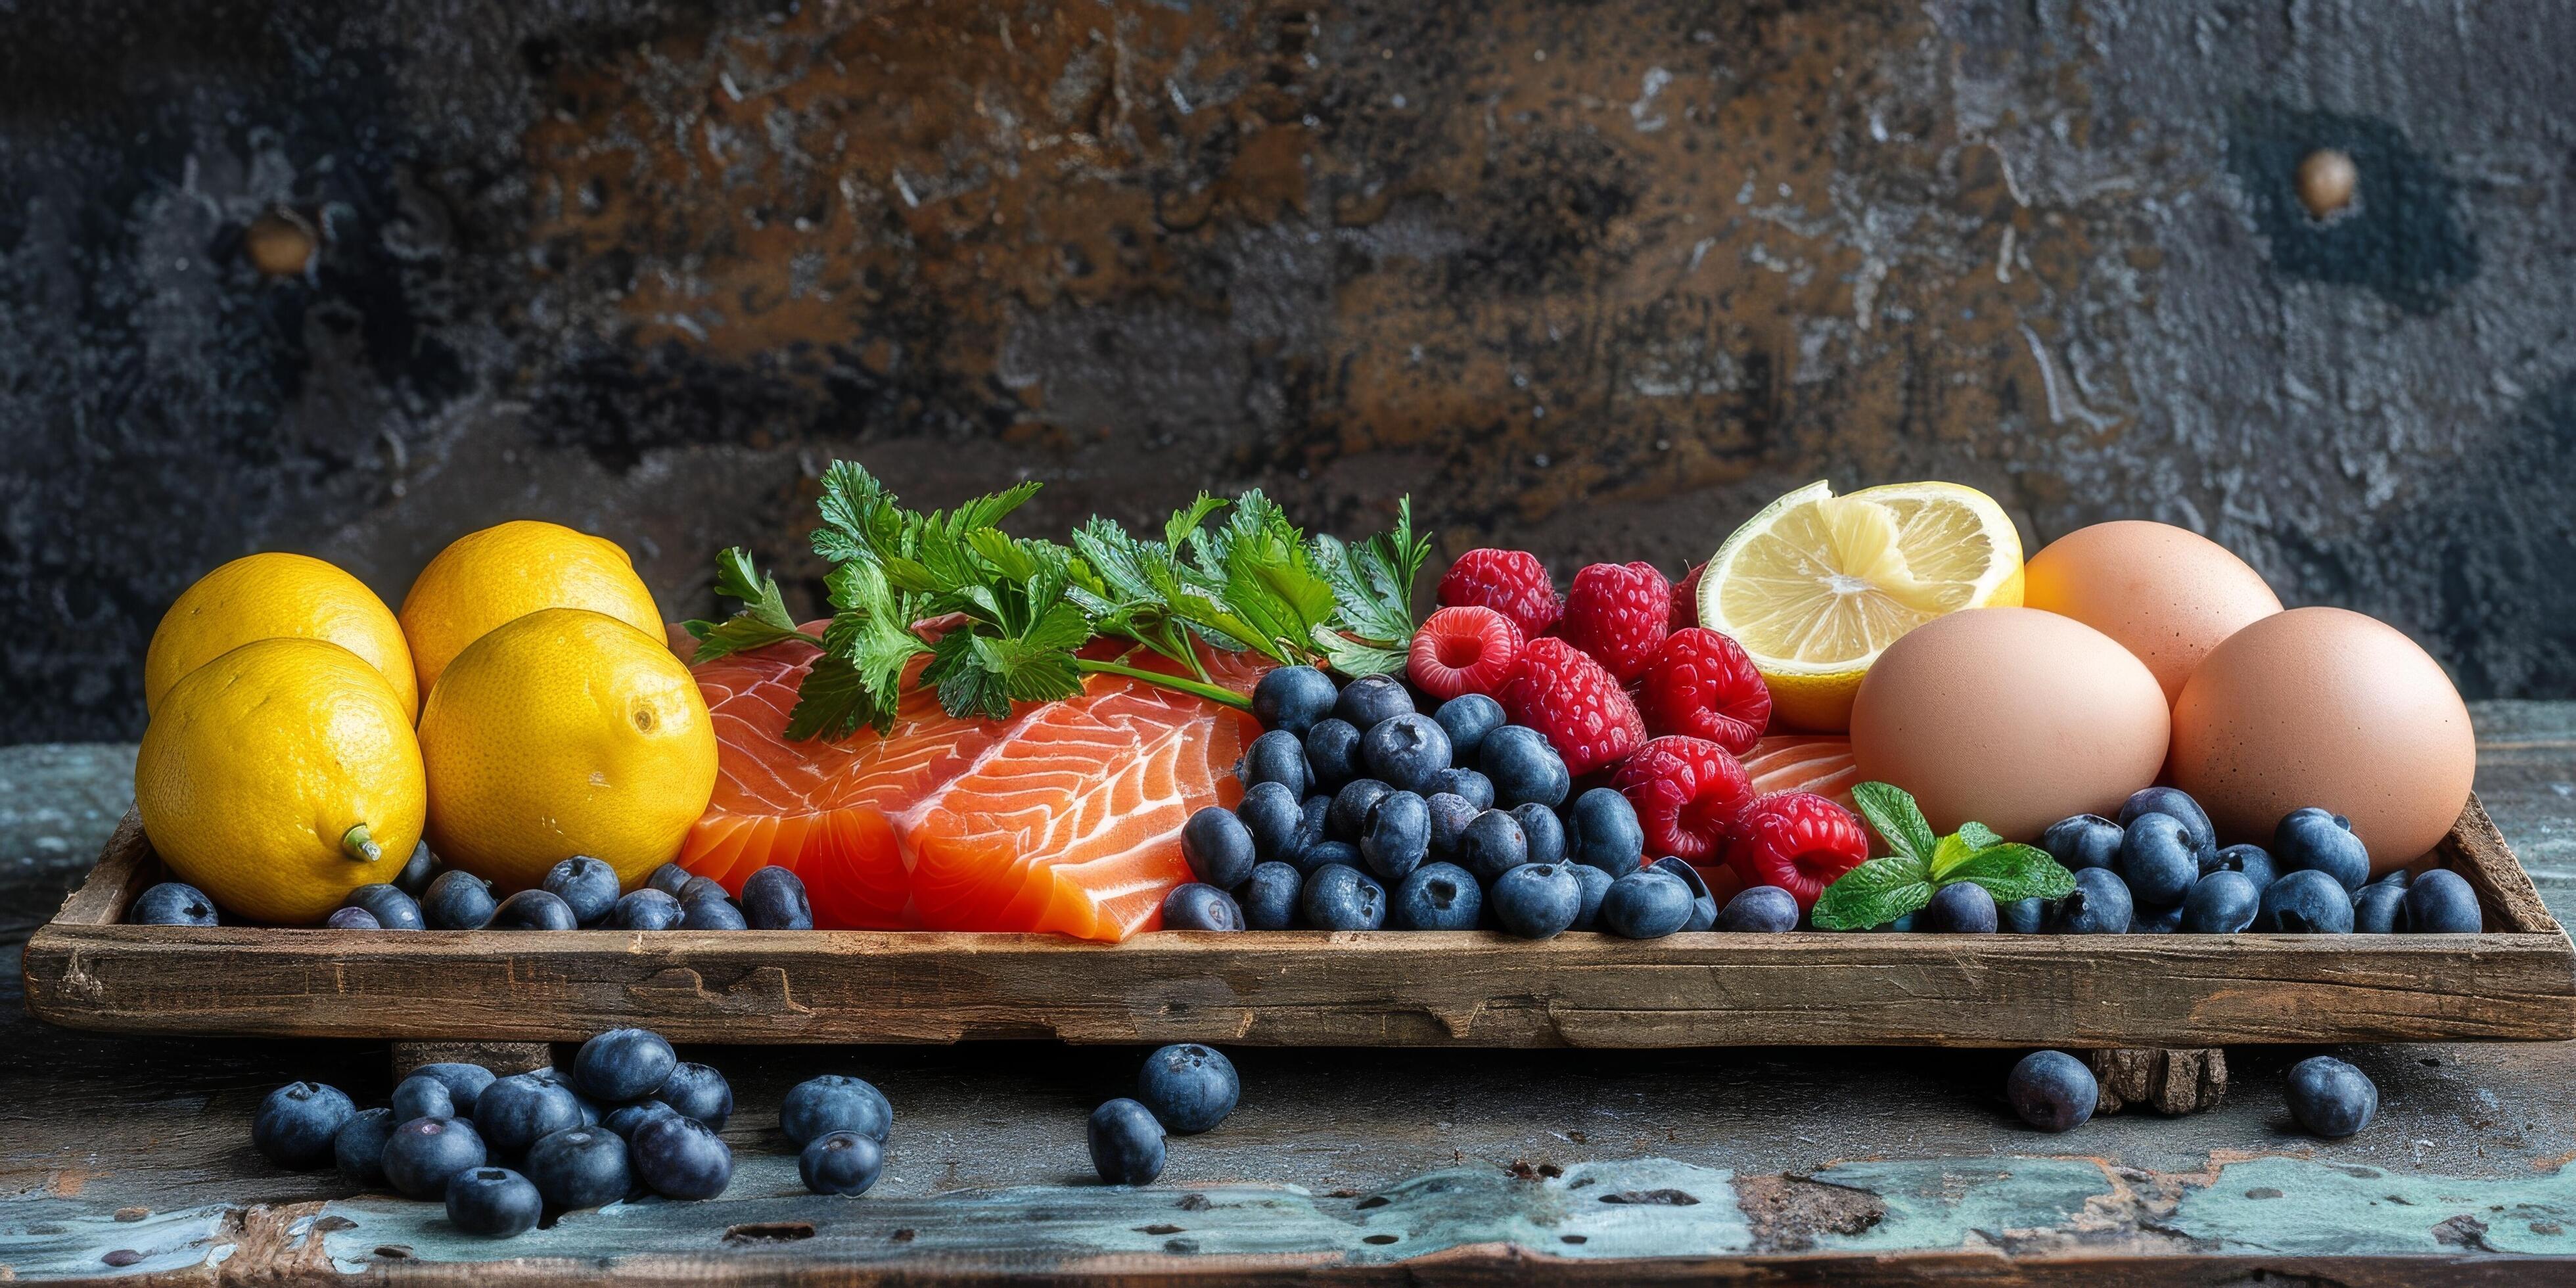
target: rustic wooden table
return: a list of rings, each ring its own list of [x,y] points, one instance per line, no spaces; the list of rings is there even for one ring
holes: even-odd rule
[[[2281,1105],[2282,1071],[2308,1050],[2235,1049],[2226,1104],[2190,1118],[2128,1112],[2055,1137],[2022,1128],[2000,1101],[2009,1052],[1771,1050],[1660,1053],[1239,1050],[1244,1105],[1214,1134],[1176,1140],[1160,1184],[1123,1191],[1093,1181],[1082,1145],[1085,1112],[1129,1085],[1138,1051],[1050,1046],[690,1050],[734,1080],[736,1179],[721,1201],[621,1203],[500,1243],[456,1235],[435,1206],[351,1193],[334,1173],[281,1174],[249,1150],[249,1114],[271,1086],[308,1076],[380,1103],[391,1079],[382,1044],[104,1039],[45,1027],[24,1016],[16,957],[126,807],[130,746],[0,747],[0,1279],[156,1275],[173,1280],[380,1278],[609,1279],[1281,1278],[1480,1282],[1525,1275],[1621,1282],[1667,1277],[2140,1282],[2234,1281],[2266,1272],[2373,1283],[2574,1281],[2576,1236],[2576,1044],[2384,1047],[2341,1051],[2378,1081],[2384,1107],[2368,1132],[2330,1144],[2294,1132]],[[2562,921],[2576,920],[2576,702],[2479,704],[2479,791]],[[899,1114],[886,1178],[858,1201],[804,1193],[773,1116],[787,1085],[831,1069],[877,1080]]]

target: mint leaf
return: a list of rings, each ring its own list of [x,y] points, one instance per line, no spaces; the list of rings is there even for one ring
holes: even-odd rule
[[[2074,876],[2045,851],[2025,844],[2006,843],[1982,850],[1954,868],[1943,884],[1964,881],[1981,885],[2000,903],[2035,897],[2047,899],[2063,898],[2075,889]]]
[[[1963,824],[1956,834],[1973,852],[1981,852],[2005,844],[2004,838],[1981,823],[1972,821]]]
[[[1968,842],[1962,833],[1939,838],[1927,866],[1930,878],[1938,882],[1951,870],[1978,852]]]
[[[1938,840],[1911,795],[1891,784],[1873,781],[1858,784],[1852,789],[1855,805],[1895,854],[1929,865],[1936,853]]]
[[[1822,930],[1862,930],[1884,924],[1923,908],[1930,902],[1935,889],[1922,862],[1900,855],[1870,860],[1843,874],[1822,894],[1810,912],[1811,923]]]
[[[1409,663],[1409,651],[1403,646],[1384,647],[1354,640],[1329,627],[1319,625],[1313,629],[1313,642],[1331,668],[1349,678],[1402,673]]]

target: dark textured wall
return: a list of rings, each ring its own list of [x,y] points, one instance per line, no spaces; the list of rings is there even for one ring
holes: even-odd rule
[[[213,561],[263,547],[337,558],[393,599],[446,537],[511,515],[549,516],[623,540],[673,614],[705,608],[708,553],[742,541],[797,572],[812,472],[854,454],[926,502],[1029,475],[1050,481],[1031,522],[1157,517],[1194,489],[1268,485],[1316,524],[1373,526],[1410,490],[1453,550],[1491,538],[1530,544],[1556,561],[1700,558],[1751,508],[1789,485],[1948,476],[1994,491],[2036,542],[2101,517],[2156,516],[2202,529],[2243,553],[2294,602],[2344,602],[2423,638],[2475,695],[2576,693],[2576,349],[2576,7],[2559,3],[1706,3],[843,3],[713,6],[555,0],[401,0],[380,5],[0,0],[0,739],[131,735],[140,727],[139,656],[163,605]],[[2292,196],[2298,159],[2330,144],[2359,161],[2356,208],[2320,224]],[[310,270],[278,278],[253,268],[245,230],[282,208],[321,231]]]

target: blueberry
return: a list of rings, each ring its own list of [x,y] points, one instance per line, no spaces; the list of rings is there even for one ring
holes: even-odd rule
[[[652,1094],[654,1098],[668,1105],[679,1114],[719,1130],[725,1125],[734,1109],[734,1098],[728,1082],[718,1071],[704,1064],[682,1061]]]
[[[1140,1073],[1136,1097],[1171,1134],[1192,1135],[1212,1129],[1231,1113],[1238,1103],[1240,1087],[1237,1071],[1226,1056],[1207,1046],[1190,1043],[1164,1046],[1147,1057]]]
[[[2384,884],[2393,885],[2401,889],[2406,888],[2411,884],[2411,873],[2405,868],[2395,868],[2374,879],[2373,884]]]
[[[2358,1067],[2330,1056],[2314,1056],[2297,1063],[2289,1072],[2286,1098],[2291,1115],[2302,1128],[2318,1136],[2337,1139],[2354,1135],[2370,1124],[2380,1103],[2376,1086]]]
[[[1415,713],[1415,704],[1405,686],[1391,676],[1377,675],[1355,680],[1341,690],[1332,714],[1365,733],[1386,720]]]
[[[599,1123],[602,1113],[598,1102],[581,1091],[567,1071],[556,1067],[550,1066],[530,1071],[524,1076],[560,1089],[572,1097],[579,1113],[579,1121],[581,1126],[594,1126]]]
[[[2403,897],[2405,926],[2412,933],[2475,934],[2483,929],[2482,912],[2473,890],[2465,880],[2449,869],[2430,869],[2415,878]]]
[[[1362,735],[1356,727],[1341,719],[1324,719],[1307,732],[1304,741],[1305,758],[1316,789],[1327,792],[1338,790],[1343,785],[1364,775],[1361,759]]]
[[[2152,786],[2133,793],[2123,805],[2117,817],[2117,823],[2125,829],[2137,818],[2149,813],[2161,813],[2184,823],[2195,858],[2211,853],[2217,848],[2215,831],[2207,814],[2197,801],[2186,793],[2172,787]]]
[[[599,1126],[622,1138],[630,1138],[635,1130],[652,1117],[677,1113],[669,1105],[657,1099],[647,1099],[616,1108],[603,1119]]]
[[[1120,1098],[1103,1103],[1091,1113],[1087,1128],[1088,1147],[1096,1172],[1104,1183],[1119,1185],[1148,1185],[1162,1173],[1166,1155],[1163,1130],[1149,1109],[1134,1099]]]
[[[1276,861],[1256,865],[1240,890],[1238,900],[1246,928],[1254,930],[1285,930],[1294,924],[1304,875],[1292,864]]]
[[[1522,726],[1506,725],[1489,732],[1479,750],[1479,768],[1493,781],[1497,802],[1505,807],[1533,802],[1553,809],[1564,801],[1570,789],[1570,775],[1563,760],[1539,731]]]
[[[1359,868],[1335,864],[1311,871],[1303,885],[1300,906],[1304,921],[1313,928],[1327,930],[1377,930],[1383,925],[1386,913],[1386,894],[1380,883]]]
[[[2133,906],[2132,919],[2127,933],[2134,934],[2170,934],[2178,931],[2182,916],[2182,907],[2178,905],[2161,909]]]
[[[2284,873],[2303,870],[2321,871],[2337,880],[2346,891],[2358,890],[2369,878],[2370,857],[2366,846],[2338,817],[2321,808],[2309,807],[2290,812],[2277,825],[2272,849]]]
[[[446,1118],[459,1116],[459,1109],[449,1088],[443,1080],[415,1073],[398,1084],[389,1100],[396,1123],[420,1118]]]
[[[1507,871],[1530,862],[1529,843],[1517,818],[1504,810],[1486,810],[1473,819],[1460,835],[1455,851],[1456,861],[1482,881],[1491,884]]]
[[[524,1073],[497,1079],[477,1100],[474,1119],[476,1130],[491,1147],[502,1154],[514,1154],[553,1132],[582,1125],[582,1110],[570,1088]]]
[[[418,930],[426,928],[420,903],[391,884],[379,883],[358,886],[350,890],[344,898],[342,906],[360,908],[371,914],[384,930]]]
[[[2049,931],[2059,934],[2124,934],[2132,921],[2134,903],[2128,886],[2109,868],[2086,868],[2075,871],[2075,890],[2056,901],[2050,910]]]
[[[179,882],[163,882],[149,887],[136,898],[127,913],[128,924],[209,927],[219,924],[214,903],[193,886]]]
[[[375,1188],[387,1185],[383,1169],[384,1147],[398,1121],[390,1109],[376,1108],[354,1113],[335,1134],[332,1143],[333,1159],[340,1173],[350,1184],[364,1188]]]
[[[643,1098],[661,1085],[679,1063],[671,1044],[659,1034],[643,1028],[626,1027],[607,1030],[583,1042],[572,1065],[572,1084],[578,1091],[602,1101],[619,1102]]]
[[[2235,871],[2244,875],[2257,891],[2268,887],[2281,872],[2271,854],[2260,846],[2241,844],[2218,849],[2204,867],[2204,874],[2221,870]]]
[[[1601,902],[1614,879],[1608,871],[1589,865],[1559,862],[1559,866],[1575,878],[1580,890],[1580,898],[1576,917],[1569,929],[1576,931],[1593,931],[1598,928],[1597,921]]]
[[[532,889],[518,892],[503,900],[490,916],[489,928],[500,930],[573,930],[579,928],[578,919],[568,904],[559,896],[543,890]]]
[[[741,890],[741,907],[750,928],[764,930],[811,930],[815,926],[809,898],[804,883],[791,869],[774,865],[758,868],[744,880]]]
[[[442,1195],[451,1176],[484,1165],[490,1155],[475,1123],[462,1118],[428,1119],[405,1121],[390,1132],[381,1154],[381,1166],[387,1182],[398,1192],[413,1199],[428,1199]]]
[[[1196,879],[1229,890],[1249,876],[1256,862],[1251,834],[1236,814],[1218,806],[1208,806],[1193,813],[1185,823],[1181,835],[1181,850]]]
[[[417,842],[411,855],[392,882],[400,890],[416,899],[423,897],[428,887],[440,871],[440,865],[425,839]]]
[[[1746,933],[1785,933],[1796,929],[1801,913],[1794,895],[1784,888],[1770,885],[1759,885],[1746,888],[1734,895],[1718,914],[1712,928],[1720,931]]]
[[[1581,885],[1564,865],[1549,863],[1525,863],[1506,870],[1492,882],[1490,896],[1496,919],[1505,932],[1525,939],[1544,940],[1570,928],[1581,908]]]
[[[1397,790],[1380,797],[1365,817],[1359,849],[1370,870],[1385,882],[1400,882],[1429,857],[1431,825],[1427,802],[1410,790]],[[1398,722],[1392,721],[1380,726],[1381,730],[1394,727]]]
[[[1303,876],[1311,877],[1315,873],[1330,866],[1339,865],[1357,868],[1364,867],[1366,861],[1357,846],[1349,842],[1337,840],[1320,840],[1309,845],[1297,855],[1293,863]]]
[[[729,891],[714,879],[702,876],[692,876],[674,893],[683,905],[703,899],[727,899],[731,897]]]
[[[1641,868],[1615,879],[1604,894],[1598,915],[1600,926],[1608,933],[1630,939],[1653,939],[1679,932],[1691,918],[1694,900],[1691,888],[1675,876],[1657,869]]]
[[[1239,931],[1245,928],[1244,914],[1232,895],[1214,886],[1199,882],[1190,882],[1177,885],[1165,897],[1161,904],[1162,928],[1169,930],[1214,931]]]
[[[434,1078],[446,1085],[457,1116],[471,1116],[481,1092],[495,1081],[495,1075],[481,1066],[469,1063],[448,1061],[422,1064],[410,1071],[410,1076]]]
[[[450,1177],[444,1192],[445,1209],[451,1223],[464,1233],[490,1237],[514,1237],[534,1227],[542,1214],[543,1201],[537,1187],[517,1172],[498,1167],[472,1167]]]
[[[2299,870],[2284,874],[2262,892],[2255,928],[2268,933],[2333,934],[2349,933],[2355,928],[2352,897],[2332,875],[2314,870]]]
[[[1405,877],[1391,901],[1389,923],[1410,930],[1471,930],[1477,926],[1484,903],[1482,891],[1473,876],[1464,869],[1447,862],[1427,862]]]
[[[2407,929],[2406,906],[2408,891],[2406,886],[2374,880],[2353,895],[2355,933],[2385,934],[2400,933]]]
[[[684,1115],[657,1116],[637,1127],[629,1144],[629,1164],[636,1178],[655,1193],[674,1199],[711,1199],[724,1192],[732,1173],[732,1150],[705,1124]]]
[[[883,1142],[890,1134],[892,1119],[891,1103],[872,1084],[854,1077],[829,1074],[806,1080],[789,1090],[780,1109],[780,1128],[791,1141],[801,1145],[829,1132],[851,1131]]]
[[[1634,870],[1643,863],[1644,835],[1633,805],[1620,791],[1605,787],[1595,787],[1584,792],[1575,799],[1564,820],[1566,855],[1571,861],[1600,868],[1617,877]]]
[[[593,1208],[623,1199],[633,1188],[626,1139],[605,1127],[578,1127],[552,1133],[531,1145],[523,1162],[524,1172],[548,1205],[561,1209]]]
[[[1278,782],[1302,798],[1308,787],[1310,778],[1306,750],[1298,734],[1282,729],[1273,729],[1258,736],[1244,753],[1237,770],[1238,779],[1247,787],[1264,782]]]
[[[1444,701],[1434,714],[1434,718],[1449,736],[1455,761],[1473,761],[1488,733],[1506,724],[1506,715],[1498,701],[1484,694],[1468,693]]]
[[[1956,881],[1938,888],[1918,919],[1918,929],[1931,933],[1960,933],[1983,934],[1997,932],[1999,925],[1999,907],[1989,891],[1972,881]]]
[[[2221,868],[2201,877],[2193,886],[2182,906],[2182,916],[2177,928],[2181,933],[2202,934],[2231,934],[2245,931],[2254,921],[2260,908],[2261,892],[2247,875],[2238,871]]]
[[[1381,797],[1395,789],[1388,784],[1377,779],[1361,778],[1349,782],[1337,791],[1328,809],[1326,834],[1332,838],[1356,843],[1363,833],[1368,812]]]
[[[422,901],[423,920],[427,928],[442,930],[480,930],[490,923],[496,908],[489,882],[460,869],[449,869],[434,879]]]
[[[2017,934],[2040,934],[2046,929],[2049,912],[2046,900],[2034,896],[2001,904],[1999,914],[2001,930]]]
[[[685,915],[684,909],[677,899],[661,890],[647,887],[639,889],[624,896],[613,906],[606,923],[608,928],[635,931],[667,930],[680,927]]]
[[[846,1131],[829,1133],[807,1142],[800,1154],[798,1168],[801,1181],[812,1193],[856,1196],[864,1194],[880,1177],[883,1165],[883,1148],[879,1141],[861,1134]]]
[[[1417,714],[1396,716],[1367,731],[1362,744],[1363,760],[1371,775],[1400,789],[1426,794],[1440,789],[1440,775],[1451,767],[1452,746],[1444,729],[1429,717]]]
[[[2117,871],[2128,883],[2136,905],[2158,909],[2178,906],[2200,874],[2199,852],[2195,850],[2185,820],[2153,812],[2141,814],[2126,825],[2118,853]]]
[[[1478,810],[1492,808],[1495,802],[1495,791],[1492,781],[1484,774],[1474,769],[1454,766],[1438,775],[1436,790],[1458,796],[1468,801]]]
[[[1258,784],[1248,789],[1237,807],[1238,818],[1251,838],[1256,861],[1293,858],[1305,842],[1303,835],[1304,812],[1298,796],[1286,785],[1274,782]]]
[[[1520,825],[1528,849],[1529,861],[1535,863],[1560,863],[1566,860],[1567,838],[1563,821],[1551,808],[1533,803],[1526,803],[1512,808],[1509,812]]]
[[[2085,1064],[2062,1051],[2046,1050],[2030,1053],[2017,1063],[2007,1079],[2006,1093],[2017,1114],[2030,1125],[2051,1133],[2064,1132],[2089,1121],[2100,1097],[2097,1079]]]
[[[602,860],[587,855],[575,855],[556,864],[546,874],[540,888],[559,897],[571,908],[579,925],[585,928],[598,926],[607,916],[621,894],[619,879],[614,869]]]
[[[1481,810],[1468,799],[1455,793],[1442,792],[1431,795],[1426,802],[1430,823],[1430,850],[1433,855],[1445,857],[1454,854],[1461,834]]]
[[[348,1096],[334,1087],[301,1080],[279,1088],[268,1095],[254,1118],[251,1137],[255,1149],[273,1164],[292,1169],[311,1169],[333,1162],[333,1138],[357,1111]]]
[[[1649,866],[1682,880],[1693,896],[1692,914],[1683,928],[1687,931],[1706,931],[1714,926],[1719,909],[1710,889],[1696,868],[1676,856],[1666,856],[1655,860]]]
[[[2081,814],[2064,819],[2051,825],[2043,832],[2040,845],[2071,872],[2089,867],[2111,867],[2116,861],[2123,839],[2122,827],[2097,815]]]
[[[675,863],[665,863],[648,876],[644,887],[662,891],[678,899],[690,881],[698,878]]]
[[[337,930],[382,930],[382,925],[373,914],[362,908],[343,907],[334,910],[325,920],[325,928]]]
[[[740,909],[729,899],[719,894],[681,901],[682,919],[679,928],[700,931],[731,931],[748,929],[748,921]]]
[[[1340,695],[1332,680],[1316,667],[1299,665],[1275,668],[1264,675],[1253,690],[1253,714],[1265,729],[1302,735],[1332,712]]]

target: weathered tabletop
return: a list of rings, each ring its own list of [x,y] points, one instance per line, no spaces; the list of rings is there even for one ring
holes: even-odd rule
[[[1049,1046],[690,1050],[735,1082],[737,1174],[725,1199],[701,1204],[643,1201],[575,1215],[510,1242],[456,1236],[435,1206],[350,1194],[334,1173],[277,1173],[247,1147],[249,1113],[274,1084],[313,1076],[380,1103],[391,1079],[382,1045],[109,1039],[38,1026],[20,1006],[17,953],[126,807],[129,746],[0,747],[0,1267],[0,1277],[320,1278],[334,1272],[450,1278],[1112,1276],[1134,1279],[1301,1277],[1480,1281],[1531,1270],[1621,1283],[1661,1274],[1802,1277],[1833,1270],[1889,1279],[2234,1281],[2301,1256],[2336,1259],[2295,1268],[2345,1282],[2576,1281],[2576,1262],[2534,1266],[2523,1257],[2576,1254],[2576,1044],[2347,1049],[2382,1089],[2380,1120],[2356,1139],[2322,1143],[2288,1129],[2281,1072],[2307,1051],[2233,1050],[2228,1103],[2188,1119],[2128,1112],[2054,1138],[2020,1127],[1999,1097],[2011,1053],[1918,1051],[1532,1052],[1237,1051],[1244,1105],[1214,1134],[1176,1139],[1161,1183],[1126,1191],[1093,1182],[1081,1142],[1087,1109],[1128,1087],[1138,1052]],[[2576,703],[2479,704],[2479,792],[2562,921],[2576,921]],[[882,1085],[899,1114],[886,1177],[858,1201],[807,1196],[773,1120],[784,1087],[825,1069],[861,1073]]]

